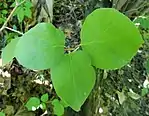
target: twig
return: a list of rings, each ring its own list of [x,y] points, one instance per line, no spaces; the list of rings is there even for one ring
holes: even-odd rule
[[[25,35],[21,32],[8,27],[5,27],[5,29],[7,29],[13,32],[15,32],[21,35]]]
[[[8,17],[0,29],[0,33],[3,29],[5,29],[7,24],[11,18],[18,7],[23,4],[26,0],[21,1],[23,2],[18,3],[17,0],[16,1],[16,5],[13,9]]]

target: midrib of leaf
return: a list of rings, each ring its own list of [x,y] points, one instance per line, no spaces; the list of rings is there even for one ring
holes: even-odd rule
[[[75,84],[75,77],[72,71],[74,69],[70,69],[73,68],[72,65],[71,60],[72,62],[72,55],[70,53],[69,57],[69,61],[70,71],[69,69],[70,73],[71,75],[72,73],[72,80],[74,88],[74,90],[77,92],[75,93],[79,93],[77,91],[77,88]],[[77,94],[75,94],[75,95],[76,100],[75,98],[76,102],[78,99],[77,98]]]
[[[98,41],[94,39],[92,41],[84,44],[80,44],[83,45],[88,45],[96,43],[102,44],[100,43],[105,43],[107,41],[102,41],[98,40]],[[110,25],[104,29],[103,28],[103,32],[101,33],[106,33],[110,28],[114,28],[112,27],[114,24],[114,22],[112,21],[110,21],[109,24],[106,25]],[[100,38],[99,37],[99,39],[100,39]]]
[[[93,39],[93,41],[83,44],[81,44],[82,46],[94,44],[95,42],[95,44],[99,43],[99,44],[107,42],[105,41],[94,41]]]
[[[53,45],[51,46],[55,48],[58,47],[63,47],[64,49],[64,46],[62,45]]]
[[[104,32],[102,33],[106,33],[111,27],[114,28],[112,27],[114,23],[113,21],[110,21],[109,24],[106,25],[110,25],[102,31]]]

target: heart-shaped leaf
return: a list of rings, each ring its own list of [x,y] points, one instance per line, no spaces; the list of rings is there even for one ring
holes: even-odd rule
[[[19,39],[18,38],[11,40],[11,42],[3,49],[2,54],[2,65],[4,65],[10,62],[14,57],[14,53],[16,45],[17,44]]]
[[[42,23],[38,24],[30,30],[23,35],[16,46],[15,55],[20,64],[21,64],[25,67],[31,69],[41,70],[51,68],[51,67],[56,65],[64,54],[64,41],[65,37],[63,33],[59,30],[55,28],[52,24],[46,23]]]
[[[92,64],[97,67],[103,69],[115,69],[120,68],[128,63],[137,52],[138,49],[143,42],[138,30],[134,24],[134,23],[129,20],[126,16],[116,10],[112,8],[101,8],[92,12],[86,19],[83,25],[81,32],[81,41],[83,49],[84,50],[89,54],[92,59]]]
[[[57,67],[51,69],[51,75],[53,84],[57,94],[66,104],[76,111],[79,111],[81,106],[85,101],[92,89],[94,85],[95,81],[95,72],[91,64],[90,58],[82,51],[78,51],[67,55],[63,57],[61,61]]]

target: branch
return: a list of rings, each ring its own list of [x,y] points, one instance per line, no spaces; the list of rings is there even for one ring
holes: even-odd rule
[[[21,1],[23,2],[18,3],[17,0],[16,1],[16,5],[13,9],[8,17],[0,29],[0,33],[3,29],[5,29],[7,24],[11,18],[18,7],[23,4],[26,0]]]
[[[5,27],[5,29],[7,29],[13,32],[15,32],[21,35],[25,35],[21,32],[8,27]]]

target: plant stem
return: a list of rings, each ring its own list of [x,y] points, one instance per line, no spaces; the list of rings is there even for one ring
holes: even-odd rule
[[[13,9],[8,17],[0,29],[0,33],[3,29],[5,29],[7,24],[11,18],[18,7],[23,4],[26,0],[23,0],[23,1],[19,3],[16,1],[16,5]]]
[[[13,32],[15,32],[21,35],[25,35],[21,32],[8,27],[5,27],[5,29],[7,29]]]
[[[81,44],[78,45],[74,48],[65,48],[65,51],[71,51],[75,52],[76,51],[80,48]]]

